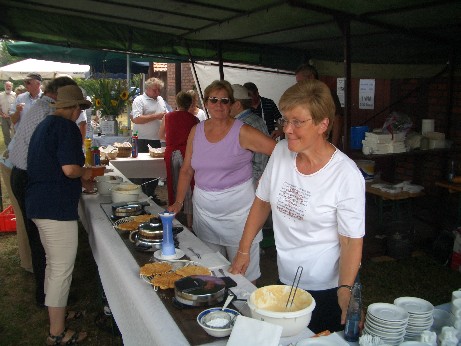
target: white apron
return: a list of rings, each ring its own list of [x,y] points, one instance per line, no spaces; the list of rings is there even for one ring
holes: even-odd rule
[[[205,191],[196,186],[193,195],[193,229],[199,239],[207,242],[224,246],[238,246],[242,235],[245,223],[255,196],[253,180],[252,178],[246,182],[222,191]],[[254,243],[262,241],[262,232],[260,231],[255,238]]]

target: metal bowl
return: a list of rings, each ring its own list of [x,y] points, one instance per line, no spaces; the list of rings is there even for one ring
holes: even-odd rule
[[[218,304],[224,300],[226,291],[226,284],[221,278],[207,275],[193,275],[177,280],[175,283],[175,297],[177,301],[183,304],[191,306],[208,306]]]

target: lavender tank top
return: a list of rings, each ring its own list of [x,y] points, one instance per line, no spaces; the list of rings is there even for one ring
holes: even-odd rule
[[[240,128],[244,124],[241,120],[236,119],[227,135],[220,141],[216,143],[210,143],[206,138],[204,130],[205,121],[197,124],[195,135],[193,141],[193,152],[191,162],[192,167],[195,171],[195,182],[196,186],[203,190],[210,191],[218,191],[227,189],[241,184],[252,178],[252,152],[241,147],[239,141]]]

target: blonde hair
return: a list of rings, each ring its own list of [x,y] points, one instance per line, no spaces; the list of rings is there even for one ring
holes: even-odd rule
[[[329,87],[324,83],[317,80],[307,80],[298,83],[287,89],[280,98],[279,104],[279,108],[281,112],[289,111],[296,107],[300,106],[309,110],[314,123],[318,124],[327,117],[329,119],[329,123],[325,135],[328,136],[333,126],[336,108]]]

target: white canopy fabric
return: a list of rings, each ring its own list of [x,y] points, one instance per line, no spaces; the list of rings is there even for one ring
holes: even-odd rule
[[[9,80],[7,79],[19,80],[23,79],[30,73],[39,73],[43,79],[50,79],[59,74],[66,74],[74,78],[88,78],[90,75],[90,65],[83,65],[50,61],[31,59],[27,59],[6,66],[0,67],[0,80]]]
[[[296,83],[295,74],[291,71],[279,70],[257,66],[227,63],[223,66],[224,74],[224,79],[233,84],[243,84],[247,82],[252,82],[256,85],[261,96],[271,99],[277,104],[285,90]],[[196,84],[198,78],[202,91],[214,80],[219,80],[219,67],[217,63],[209,61],[200,61],[195,63],[195,69],[197,74],[197,78],[193,73]]]

